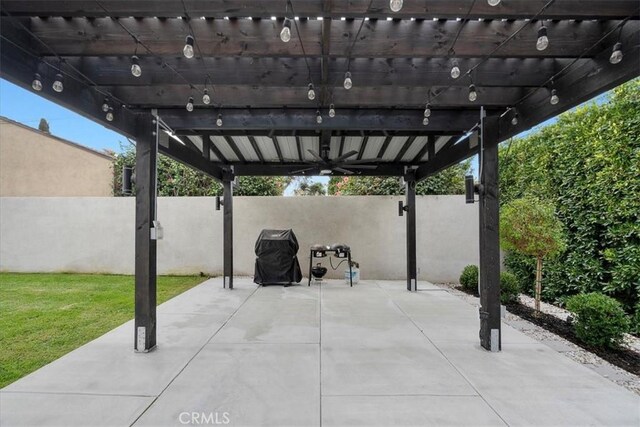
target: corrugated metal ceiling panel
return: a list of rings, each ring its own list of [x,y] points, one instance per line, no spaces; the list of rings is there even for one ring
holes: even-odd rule
[[[216,135],[211,137],[213,143],[218,149],[221,153],[228,161],[235,162],[239,161],[238,157],[235,154],[227,142],[224,137]]]
[[[452,136],[441,136],[437,138],[435,145],[435,153],[437,153],[447,142],[453,138]]]
[[[387,137],[381,136],[373,136],[368,138],[367,145],[363,154],[362,159],[373,159],[377,158],[378,153],[386,138]]]
[[[258,146],[261,151],[266,162],[279,162],[278,155],[274,145],[274,141],[270,138],[265,136],[256,136],[255,140]]]
[[[292,136],[278,136],[277,141],[281,148],[285,161],[299,161],[299,159],[296,142],[296,138]]]
[[[420,151],[427,143],[428,137],[424,136],[420,136],[415,138],[415,139],[409,148],[406,152],[401,161],[407,162],[411,162],[417,156]]]
[[[244,136],[234,136],[230,137],[237,147],[248,162],[259,162],[260,160],[257,154],[253,148],[250,141],[248,137]]]
[[[307,151],[310,149],[314,150],[315,152],[319,154],[319,139],[320,138],[316,137],[303,136],[298,138],[300,138],[303,157],[306,160],[312,161],[316,159]]]
[[[388,162],[392,162],[399,153],[402,148],[408,137],[404,136],[399,137],[395,135],[391,140],[389,145],[386,151],[383,156],[382,160]]]

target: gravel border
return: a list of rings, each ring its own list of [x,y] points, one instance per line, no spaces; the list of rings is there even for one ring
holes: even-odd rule
[[[573,360],[585,366],[611,381],[635,393],[640,396],[640,377],[611,364],[598,356],[555,334],[522,318],[507,311],[504,322],[532,338]],[[473,306],[479,307],[479,298],[459,290],[456,284],[435,284],[462,299]],[[568,311],[548,303],[541,302],[541,311],[559,318],[565,321],[569,313]],[[640,339],[627,334],[623,346],[640,353]],[[534,298],[521,294],[519,299],[522,304],[530,307],[534,307]]]

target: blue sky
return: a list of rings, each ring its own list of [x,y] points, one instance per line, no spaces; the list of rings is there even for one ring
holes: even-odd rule
[[[46,118],[49,123],[51,133],[62,138],[99,150],[109,149],[117,152],[121,151],[121,145],[126,145],[128,141],[125,137],[73,112],[4,80],[0,78],[0,115],[32,127],[37,127],[41,118]],[[523,135],[554,122],[557,118],[552,118],[533,129],[520,135]],[[327,177],[314,177],[312,181],[326,183],[330,179]],[[474,175],[477,175],[477,159],[473,158],[472,165]],[[606,98],[606,93],[594,99],[598,103],[602,103]],[[291,195],[293,190],[289,187],[284,195]]]

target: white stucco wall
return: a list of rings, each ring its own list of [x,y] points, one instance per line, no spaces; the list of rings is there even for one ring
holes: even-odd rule
[[[22,198],[0,197],[0,271],[44,272],[61,271],[123,273],[132,274],[134,269],[134,198]],[[255,241],[262,228],[293,228],[300,243],[299,259],[305,275],[308,267],[308,249],[311,244],[343,242],[351,246],[353,258],[361,264],[361,278],[402,279],[406,274],[405,218],[397,216],[397,203],[400,197],[234,197],[234,262],[236,275],[253,275]],[[420,278],[437,282],[456,281],[464,265],[478,262],[478,226],[477,205],[464,204],[464,196],[426,196],[417,198],[417,253]],[[158,242],[158,273],[163,274],[196,273],[220,274],[222,270],[222,211],[215,211],[215,198],[159,198],[158,217],[164,228],[164,239]]]

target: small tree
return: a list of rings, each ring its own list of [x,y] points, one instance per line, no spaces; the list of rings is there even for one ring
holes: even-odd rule
[[[548,202],[532,197],[526,197],[509,203],[502,208],[500,224],[500,233],[501,245],[504,250],[513,251],[536,258],[535,309],[539,312],[542,284],[542,259],[556,255],[564,250],[565,242],[562,224],[555,215],[553,205]]]

